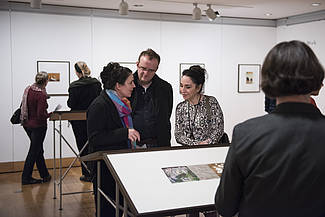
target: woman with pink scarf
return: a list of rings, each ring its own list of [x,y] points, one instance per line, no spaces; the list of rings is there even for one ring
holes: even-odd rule
[[[132,110],[127,97],[130,97],[132,92],[135,87],[133,75],[131,70],[125,67],[120,66],[118,63],[111,62],[106,65],[100,74],[104,89],[97,98],[93,100],[87,111],[87,120],[89,147],[89,153],[100,151],[118,150],[125,149],[133,149],[137,147],[136,142],[140,140],[140,135],[138,131],[133,128],[133,121],[131,115]],[[101,166],[101,177],[100,175],[101,190],[110,198],[115,198],[116,191],[114,178],[106,166]],[[100,217],[115,217],[115,208],[101,195],[100,212]],[[92,164],[92,168],[94,196],[95,202],[97,197],[97,177],[96,173],[97,169],[96,164]],[[124,201],[123,200],[120,193],[120,201]],[[102,160],[102,165],[106,164]]]

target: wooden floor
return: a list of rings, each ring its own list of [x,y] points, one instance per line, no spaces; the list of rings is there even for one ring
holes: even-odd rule
[[[92,193],[88,193],[69,195],[63,196],[63,210],[59,211],[59,196],[57,192],[57,199],[53,199],[53,180],[49,183],[29,185],[21,186],[21,172],[17,173],[8,173],[0,174],[0,216],[3,217],[76,217],[95,217],[95,207]],[[87,182],[82,182],[79,180],[80,174],[80,167],[76,167],[71,169],[71,170],[64,180],[63,189],[64,192],[80,191],[92,190],[92,184]],[[39,178],[38,172],[34,171],[33,177]],[[49,171],[52,176],[52,170],[49,170]]]
[[[53,199],[53,179],[48,183],[21,186],[21,172],[15,173],[6,173],[0,174],[0,217],[95,217],[95,205],[92,193],[88,193],[68,195],[63,195],[63,209],[59,211],[59,201],[58,188],[57,191],[57,199]],[[63,192],[71,192],[92,190],[92,184],[88,182],[81,182],[79,179],[81,172],[80,167],[73,167],[65,178],[62,186],[63,188]],[[39,178],[38,172],[34,170],[33,178]],[[53,171],[49,170],[49,171],[53,178]],[[185,215],[180,215],[177,217],[185,217]]]

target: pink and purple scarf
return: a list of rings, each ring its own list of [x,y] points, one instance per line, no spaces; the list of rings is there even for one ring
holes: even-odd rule
[[[131,115],[132,110],[131,107],[129,100],[126,98],[121,99],[117,96],[116,91],[112,90],[106,90],[106,92],[110,98],[112,100],[118,111],[119,115],[120,118],[124,127],[131,129],[133,128],[133,123]],[[129,143],[129,149],[131,146],[131,144],[129,140],[128,145]]]

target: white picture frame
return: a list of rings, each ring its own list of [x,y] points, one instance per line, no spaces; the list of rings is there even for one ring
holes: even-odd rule
[[[37,61],[37,72],[44,71],[48,73],[49,77],[49,81],[46,88],[47,92],[49,96],[68,96],[68,90],[70,83],[70,61]]]
[[[118,62],[121,66],[129,68],[133,73],[137,70],[137,66],[136,62]]]
[[[185,70],[190,68],[191,66],[198,65],[203,68],[205,69],[205,64],[203,63],[180,63],[179,66],[179,83],[181,82],[182,72]],[[202,88],[202,93],[206,92],[205,91],[205,84]]]
[[[261,65],[259,64],[238,64],[238,93],[255,93],[260,92],[260,75]]]

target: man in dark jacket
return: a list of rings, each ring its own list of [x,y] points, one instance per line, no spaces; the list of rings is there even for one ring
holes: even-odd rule
[[[151,49],[148,49],[140,53],[137,63],[137,70],[134,74],[134,82],[136,87],[133,91],[132,96],[130,97],[134,127],[140,133],[141,139],[138,143],[139,146],[144,147],[154,147],[171,146],[170,142],[171,136],[171,128],[170,117],[172,112],[173,102],[173,95],[172,86],[167,82],[156,75],[160,61],[160,57],[156,52]]]

